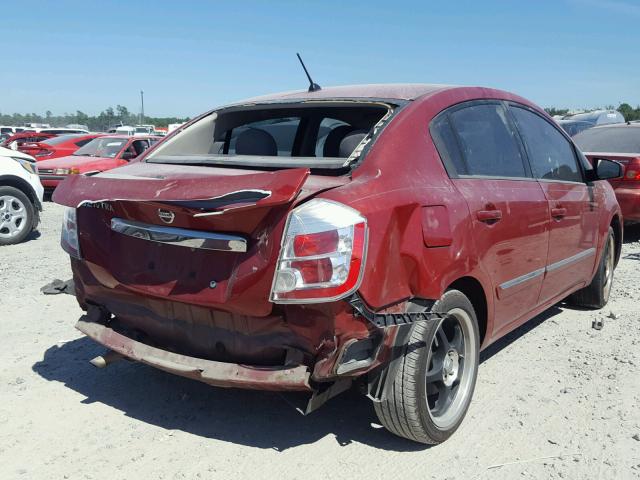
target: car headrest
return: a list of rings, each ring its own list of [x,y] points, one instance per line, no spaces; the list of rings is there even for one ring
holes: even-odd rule
[[[339,157],[339,151],[340,143],[345,137],[345,136],[354,128],[348,125],[342,125],[337,127],[330,131],[325,140],[323,151],[323,157]]]
[[[277,145],[273,137],[267,132],[263,130],[253,128],[249,128],[240,134],[236,140],[235,153],[239,155],[252,155],[273,156],[277,156]]]
[[[344,137],[340,143],[338,155],[339,157],[348,158],[354,150],[358,145],[366,136],[368,132],[365,130],[355,130]]]

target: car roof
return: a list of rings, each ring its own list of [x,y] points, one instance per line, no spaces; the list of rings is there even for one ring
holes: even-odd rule
[[[349,85],[328,87],[312,92],[305,90],[290,91],[249,98],[239,102],[234,102],[234,104],[242,104],[258,102],[272,102],[294,100],[309,100],[332,99],[348,98],[405,100],[403,101],[413,100],[425,95],[439,91],[458,87],[453,85],[429,84],[366,84],[364,85]]]

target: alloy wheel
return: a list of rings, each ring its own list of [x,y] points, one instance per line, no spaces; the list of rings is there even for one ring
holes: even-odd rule
[[[12,238],[21,234],[27,226],[27,209],[21,200],[11,195],[0,196],[0,238]]]
[[[476,360],[477,356],[475,343],[472,339],[473,334],[472,319],[465,310],[458,308],[449,311],[447,317],[441,321],[431,343],[427,365],[426,382],[427,405],[429,414],[434,424],[439,428],[444,430],[450,428],[466,410],[466,402],[473,386],[473,381],[477,367]]]

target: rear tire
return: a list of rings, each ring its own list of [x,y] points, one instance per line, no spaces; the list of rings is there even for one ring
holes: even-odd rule
[[[591,283],[587,286],[569,296],[568,300],[570,304],[586,308],[599,309],[605,306],[608,302],[613,281],[615,262],[615,247],[613,230],[610,226],[606,240],[603,253],[596,273]]]
[[[477,318],[471,302],[462,292],[449,289],[433,307],[434,311],[451,314],[448,318],[433,322],[419,322],[413,325],[409,340],[405,346],[401,363],[384,400],[374,403],[375,412],[383,426],[395,435],[426,444],[435,444],[443,442],[453,434],[462,422],[470,404],[476,382],[479,359],[479,336]],[[413,304],[409,311],[418,311],[422,308]]]
[[[0,246],[14,244],[22,242],[32,231],[35,223],[36,215],[34,206],[28,197],[22,191],[10,186],[0,186]]]

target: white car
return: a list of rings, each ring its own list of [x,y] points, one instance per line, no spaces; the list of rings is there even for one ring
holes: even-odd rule
[[[33,157],[18,151],[0,147],[0,246],[22,242],[39,224],[39,213],[42,209],[42,205],[44,190],[37,173],[36,161]]]

